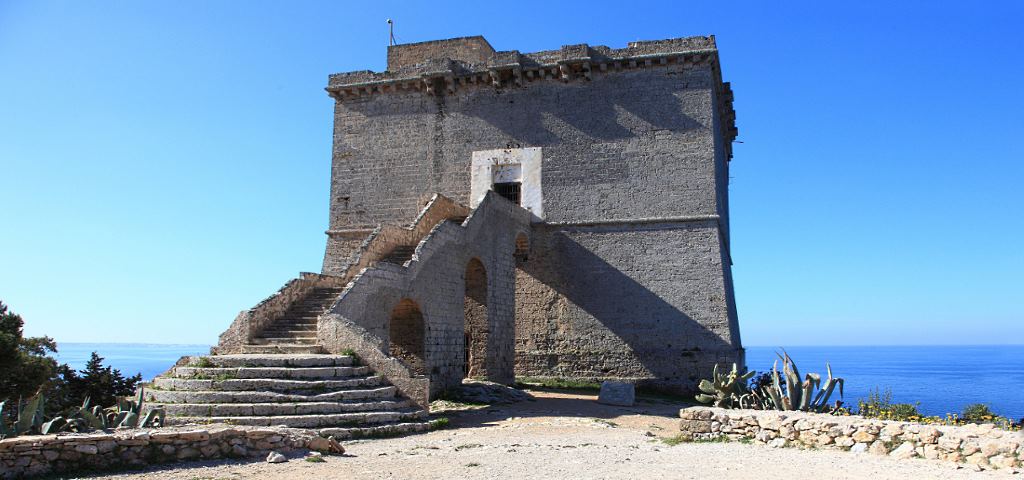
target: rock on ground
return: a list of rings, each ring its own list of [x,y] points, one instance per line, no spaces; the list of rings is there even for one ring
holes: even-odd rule
[[[635,402],[635,388],[633,384],[622,382],[608,381],[604,381],[601,385],[598,402],[609,405],[628,406],[633,406]]]

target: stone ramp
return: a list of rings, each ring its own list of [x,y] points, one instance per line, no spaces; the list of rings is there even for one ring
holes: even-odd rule
[[[215,423],[251,426],[280,426],[315,429],[339,438],[383,434],[395,434],[422,431],[428,429],[427,412],[408,399],[401,397],[397,389],[350,355],[304,354],[240,354],[185,357],[172,369],[155,379],[146,389],[146,408],[164,408],[168,425]]]

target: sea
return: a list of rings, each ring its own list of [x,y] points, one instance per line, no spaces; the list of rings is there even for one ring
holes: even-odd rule
[[[844,379],[843,402],[854,405],[875,390],[880,392],[891,391],[894,402],[917,403],[920,411],[927,415],[942,415],[959,412],[970,403],[986,403],[998,414],[1015,419],[1024,418],[1024,345],[1003,345],[999,346],[844,346],[833,347],[799,346],[786,348],[802,375],[815,371],[825,377],[826,364],[830,364],[834,376]],[[58,344],[57,360],[78,369],[82,369],[93,351],[104,357],[104,364],[113,366],[126,375],[140,374],[148,380],[166,371],[182,356],[208,354],[210,345],[135,344],[117,343],[62,343]],[[760,372],[770,371],[780,347],[747,347],[747,367]]]

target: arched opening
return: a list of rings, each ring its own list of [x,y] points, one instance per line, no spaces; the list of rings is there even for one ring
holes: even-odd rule
[[[464,376],[471,378],[487,378],[488,333],[487,292],[488,287],[485,267],[479,259],[473,258],[468,262],[465,273],[464,326],[465,347],[464,356]]]
[[[389,328],[389,354],[400,359],[410,366],[414,373],[421,375],[426,374],[425,355],[425,325],[423,316],[417,304],[410,299],[404,299],[392,310]]]

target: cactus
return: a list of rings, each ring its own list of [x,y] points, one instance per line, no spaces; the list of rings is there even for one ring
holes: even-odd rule
[[[833,377],[830,365],[826,362],[827,380],[822,385],[821,376],[816,373],[808,373],[801,383],[799,371],[795,363],[785,350],[779,357],[783,363],[783,370],[782,374],[786,380],[784,389],[778,370],[778,361],[773,365],[772,374],[772,385],[764,388],[764,393],[767,399],[766,408],[780,410],[797,410],[817,412],[834,411],[841,405],[841,401],[837,401],[834,405],[829,405],[829,400],[837,385],[842,398],[845,379]]]
[[[696,400],[702,403],[708,403],[720,408],[744,408],[743,404],[750,404],[755,401],[746,386],[746,382],[756,373],[752,371],[741,374],[734,362],[731,372],[724,374],[719,372],[718,364],[714,366],[712,380],[703,379],[697,387],[705,393],[696,395]]]

